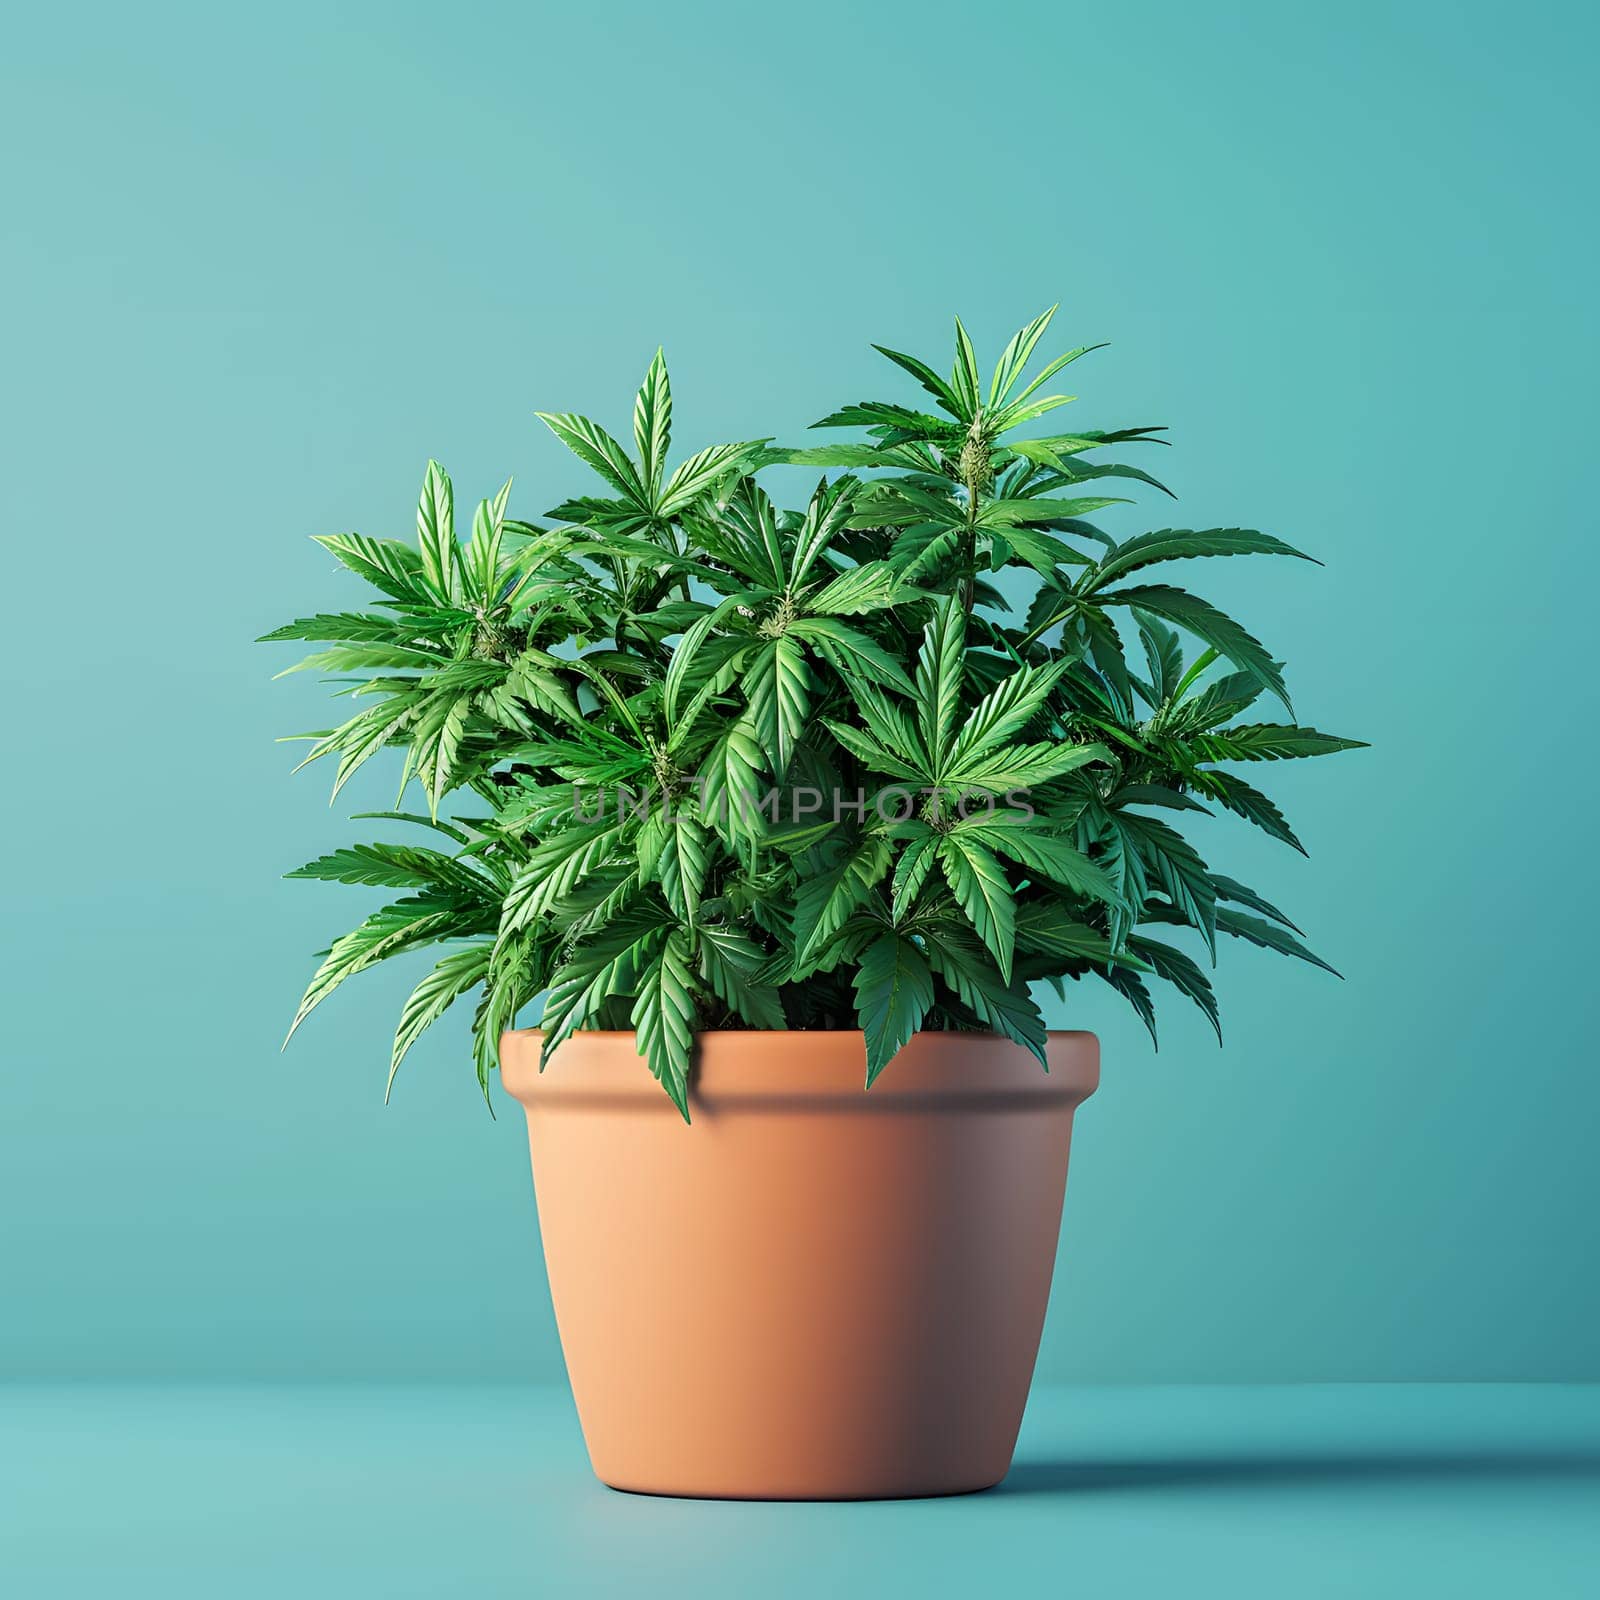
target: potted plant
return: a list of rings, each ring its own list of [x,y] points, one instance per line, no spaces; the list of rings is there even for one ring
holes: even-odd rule
[[[1160,530],[1116,541],[1091,520],[1123,485],[1163,486],[1108,451],[1155,442],[1159,429],[1044,431],[1068,397],[1043,390],[1080,348],[1026,376],[1050,312],[1013,337],[986,384],[960,322],[951,374],[885,349],[932,401],[849,404],[817,425],[856,431],[857,442],[782,450],[763,440],[712,446],[670,466],[672,395],[659,353],[633,405],[633,449],[576,414],[542,419],[602,481],[533,524],[510,516],[508,482],[458,537],[450,479],[429,463],[414,544],[346,533],[319,542],[378,592],[371,607],[304,618],[266,637],[325,645],[300,665],[346,675],[356,714],[313,739],[308,758],[336,761],[335,793],[379,750],[398,746],[426,807],[376,814],[420,826],[431,842],[348,845],[292,873],[403,891],[331,946],[304,995],[295,1026],[350,975],[403,952],[445,947],[402,1009],[388,1080],[422,1031],[460,997],[473,994],[477,1079],[487,1095],[493,1070],[526,1109],[547,1264],[569,1373],[596,1473],[619,1488],[711,1496],[858,1497],[955,1492],[993,1485],[1008,1469],[1037,1351],[1058,1233],[1073,1111],[1098,1081],[1094,1036],[1047,1030],[1032,990],[1092,978],[1112,985],[1155,1033],[1151,981],[1171,983],[1217,1022],[1210,977],[1170,936],[1187,929],[1213,959],[1220,934],[1316,963],[1285,915],[1252,889],[1211,869],[1181,832],[1186,813],[1225,810],[1300,849],[1280,810],[1234,768],[1353,746],[1294,722],[1279,661],[1241,625],[1165,575],[1169,562],[1238,555],[1302,556],[1275,536],[1244,529]],[[758,479],[778,464],[824,471],[802,510],[779,509]],[[515,1024],[543,996],[538,1030]]]

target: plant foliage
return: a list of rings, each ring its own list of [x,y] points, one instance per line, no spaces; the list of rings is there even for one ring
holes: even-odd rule
[[[375,814],[416,825],[428,843],[345,846],[291,874],[379,887],[398,895],[333,943],[307,989],[294,1026],[350,975],[403,952],[437,946],[440,958],[405,1002],[389,1080],[420,1033],[461,997],[475,996],[475,1064],[486,1089],[500,1034],[541,994],[546,1055],[578,1029],[634,1029],[645,1062],[687,1119],[694,1033],[709,1028],[860,1028],[869,1085],[917,1029],[994,1030],[1044,1058],[1045,1028],[1031,986],[1090,977],[1110,983],[1155,1033],[1150,984],[1171,983],[1217,1023],[1211,978],[1170,936],[1188,927],[1213,961],[1219,933],[1318,964],[1282,911],[1206,863],[1180,829],[1188,813],[1226,811],[1300,850],[1278,806],[1234,769],[1355,746],[1294,722],[1280,661],[1242,625],[1169,575],[1175,563],[1251,554],[1308,559],[1277,537],[1247,529],[1161,529],[1118,541],[1092,521],[1125,485],[1164,488],[1144,469],[1109,458],[1119,447],[1155,443],[1159,429],[1040,431],[1069,398],[1046,387],[1084,348],[1030,368],[1050,312],[1011,339],[986,383],[960,321],[948,376],[913,356],[882,350],[929,398],[849,404],[816,424],[858,438],[813,449],[773,449],[766,440],[709,446],[672,465],[672,397],[658,353],[633,404],[631,447],[581,415],[541,418],[600,481],[533,524],[509,516],[509,482],[458,531],[451,479],[429,463],[412,543],[345,533],[318,541],[375,592],[366,607],[302,618],[265,637],[321,645],[299,666],[334,674],[353,714],[313,736],[307,759],[333,761],[335,795],[380,750],[402,751],[401,799],[416,784],[423,807]],[[781,465],[823,472],[803,510],[781,509],[758,480]]]

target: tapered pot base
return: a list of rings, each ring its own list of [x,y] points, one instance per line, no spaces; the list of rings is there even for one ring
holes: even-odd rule
[[[771,1502],[852,1502],[886,1500],[908,1500],[957,1497],[986,1492],[997,1487],[1005,1478],[953,1486],[884,1486],[853,1492],[809,1493],[775,1492],[771,1493],[694,1491],[662,1487],[645,1487],[599,1480],[607,1488],[619,1493],[651,1498]]]

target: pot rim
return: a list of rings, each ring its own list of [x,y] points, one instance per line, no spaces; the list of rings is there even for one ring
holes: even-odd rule
[[[996,1033],[932,1031],[915,1033],[868,1090],[865,1084],[865,1034],[860,1030],[718,1030],[699,1031],[689,1097],[692,1111],[736,1108],[853,1110],[1071,1108],[1093,1093],[1099,1082],[1099,1040],[1086,1030],[1047,1030],[1048,1073],[1028,1050]],[[542,1029],[508,1029],[500,1038],[501,1075],[505,1089],[526,1106],[628,1104],[631,1109],[655,1108],[675,1119],[679,1114],[641,1059],[633,1030],[581,1030],[562,1042],[544,1071],[539,1067]]]

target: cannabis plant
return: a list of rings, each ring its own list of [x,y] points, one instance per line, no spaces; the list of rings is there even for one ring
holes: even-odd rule
[[[1254,554],[1310,559],[1272,535],[1245,529],[1162,529],[1117,541],[1090,519],[1119,500],[1107,485],[1163,485],[1108,452],[1159,442],[1156,427],[1046,433],[1033,426],[1072,397],[1040,391],[1091,346],[1059,356],[1026,379],[1048,312],[1011,339],[986,385],[960,321],[950,375],[895,350],[881,352],[927,391],[933,410],[882,400],[844,406],[815,426],[854,431],[854,442],[787,450],[763,440],[710,446],[671,467],[672,401],[664,358],[652,361],[632,409],[633,449],[581,415],[541,416],[600,483],[530,523],[509,516],[509,482],[457,534],[451,479],[428,464],[414,543],[342,533],[318,541],[376,593],[366,608],[304,617],[266,637],[324,645],[299,666],[337,674],[355,713],[315,735],[307,759],[335,761],[334,794],[379,750],[401,750],[400,796],[420,790],[422,806],[369,814],[417,825],[430,842],[352,844],[290,874],[403,891],[324,952],[294,1026],[352,974],[426,945],[444,948],[402,1009],[388,1081],[420,1033],[462,995],[476,994],[475,1058],[486,1089],[501,1032],[541,995],[545,1056],[580,1028],[635,1030],[641,1055],[687,1119],[694,1036],[700,1029],[860,1028],[869,1086],[917,1029],[993,1030],[1044,1058],[1045,1027],[1032,990],[1090,977],[1112,985],[1155,1033],[1151,981],[1173,984],[1218,1023],[1205,968],[1163,934],[1188,927],[1214,962],[1219,933],[1319,964],[1286,916],[1254,890],[1210,868],[1181,830],[1184,813],[1224,810],[1300,849],[1278,806],[1233,769],[1354,746],[1294,722],[1280,662],[1248,630],[1163,572],[1174,561]],[[781,464],[823,472],[803,509],[782,509],[757,480]]]

